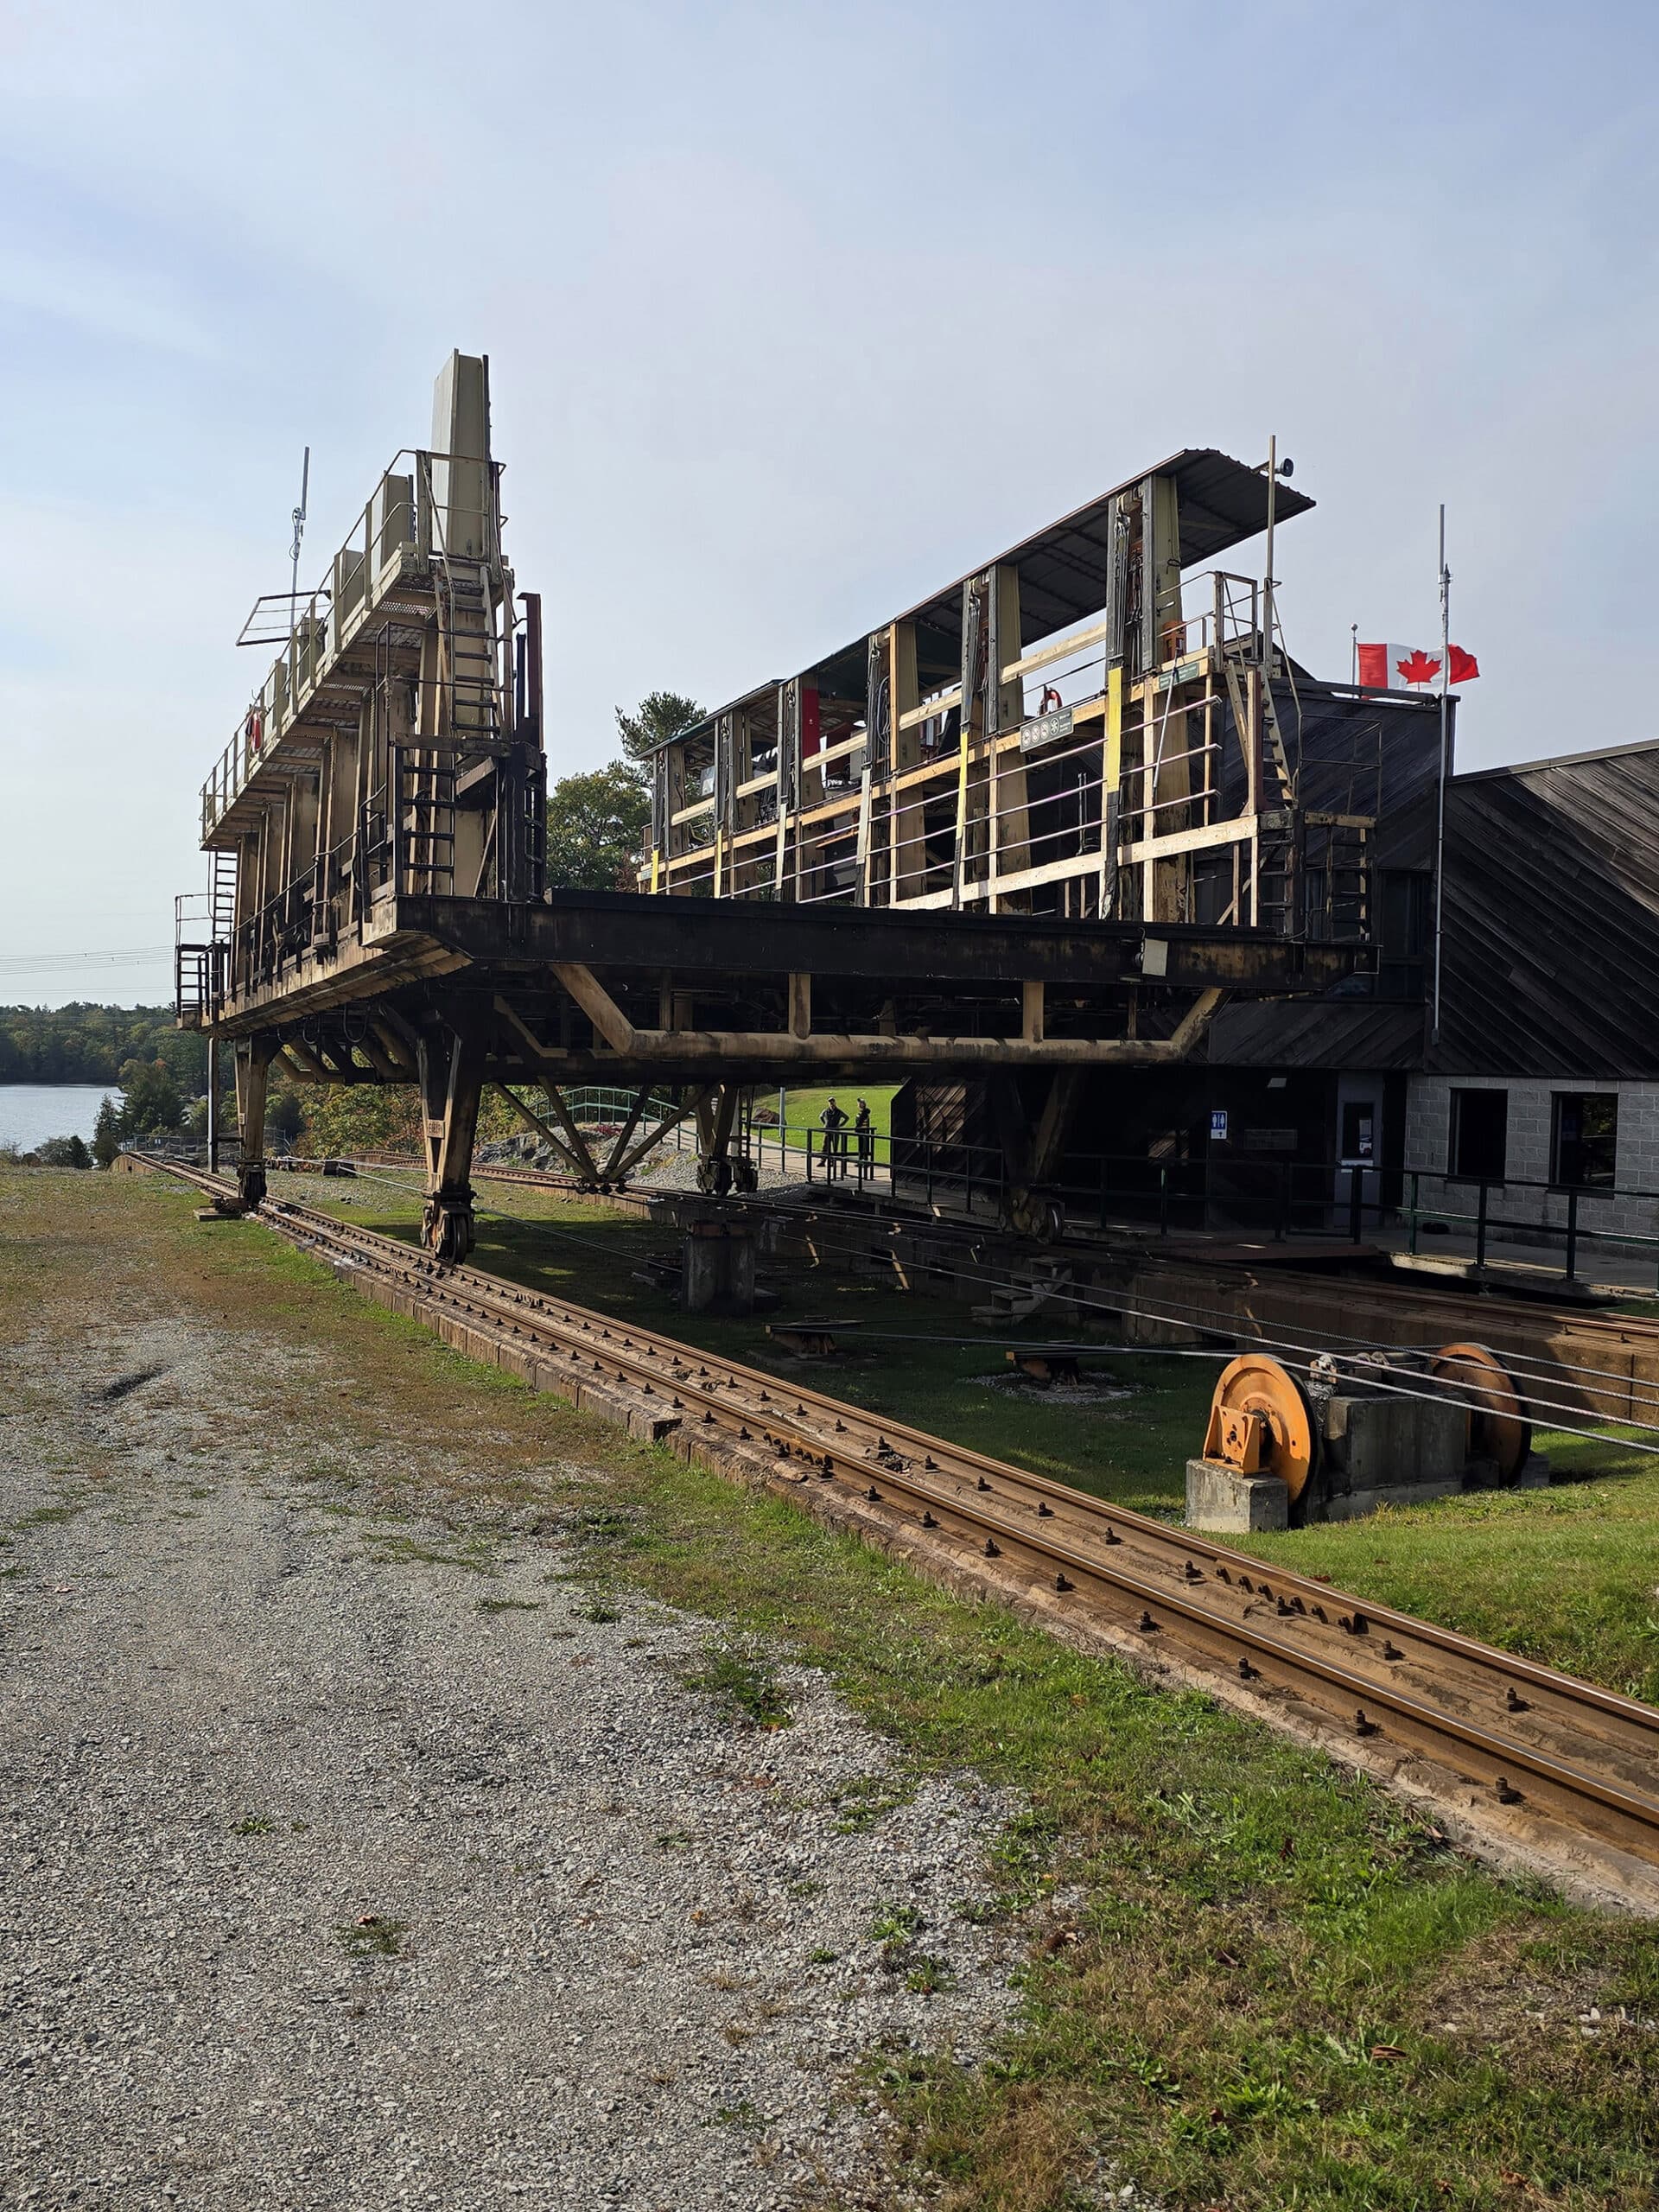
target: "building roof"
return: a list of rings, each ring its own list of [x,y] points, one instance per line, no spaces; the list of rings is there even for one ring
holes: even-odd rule
[[[1650,1079],[1659,1076],[1659,743],[1643,741],[1453,778],[1446,813],[1442,1030],[1428,1065],[1448,1073]]]
[[[1182,569],[1212,563],[1231,547],[1266,530],[1268,483],[1263,469],[1244,464],[1214,448],[1184,450],[1109,490],[998,556],[979,564],[899,617],[958,633],[962,589],[969,578],[995,565],[1017,564],[1020,573],[1022,645],[1027,645],[1100,609],[1106,599],[1111,504],[1152,476],[1173,477],[1177,486]],[[1313,499],[1281,481],[1276,488],[1275,519],[1283,522],[1313,507]]]
[[[1579,767],[1633,755],[1659,752],[1659,738],[1651,738],[1603,747],[1458,772],[1453,780],[1459,785],[1489,779],[1520,777],[1541,772]]]

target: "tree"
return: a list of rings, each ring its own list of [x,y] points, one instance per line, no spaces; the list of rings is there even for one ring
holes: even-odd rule
[[[626,761],[618,760],[601,769],[559,779],[549,793],[547,814],[547,855],[549,881],[555,886],[601,889],[623,887],[633,880],[633,863],[649,825],[651,801],[642,776]]]
[[[148,1065],[129,1061],[122,1070],[124,1095],[118,1123],[124,1136],[175,1130],[183,1117],[183,1102],[177,1083],[167,1065],[159,1058]]]
[[[84,1169],[92,1166],[92,1157],[84,1141],[77,1134],[64,1137],[56,1137],[47,1140],[37,1147],[35,1157],[41,1166]]]
[[[271,1090],[267,1106],[265,1123],[267,1133],[291,1147],[302,1132],[305,1118],[302,1103],[297,1092],[291,1087],[285,1086]]]
[[[645,696],[632,714],[618,706],[615,712],[619,734],[627,757],[636,762],[643,762],[661,743],[677,736],[702,718],[702,709],[690,698],[667,691],[654,691]]]
[[[119,1115],[112,1099],[105,1094],[96,1116],[91,1154],[98,1167],[107,1169],[111,1166],[120,1148],[121,1133]]]

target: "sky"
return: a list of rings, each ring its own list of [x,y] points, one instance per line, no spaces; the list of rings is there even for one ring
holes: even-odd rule
[[[1633,4],[556,4],[288,3],[276,16],[192,1],[0,0],[0,1001],[169,997],[174,893],[202,887],[196,796],[269,658],[233,646],[254,597],[284,586],[302,448],[313,454],[302,583],[318,582],[392,454],[429,437],[432,378],[451,347],[488,353],[512,562],[545,607],[549,764],[554,777],[613,756],[615,708],[664,687],[712,702],[804,665],[1103,489],[1186,445],[1261,461],[1272,434],[1318,507],[1281,533],[1275,565],[1289,649],[1319,676],[1346,677],[1351,638],[1435,640],[1438,505],[1447,507],[1454,638],[1480,658],[1461,716],[1460,766],[1484,766],[1659,734],[1659,642],[1645,590],[1659,506],[1656,252],[1659,11]]]

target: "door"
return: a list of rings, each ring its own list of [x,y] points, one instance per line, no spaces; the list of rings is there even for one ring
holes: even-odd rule
[[[1379,1224],[1382,1187],[1383,1084],[1381,1077],[1343,1076],[1337,1085],[1337,1164],[1333,1191],[1335,1225],[1340,1231],[1351,1225],[1356,1196],[1360,1205],[1358,1225],[1362,1235],[1374,1232]]]

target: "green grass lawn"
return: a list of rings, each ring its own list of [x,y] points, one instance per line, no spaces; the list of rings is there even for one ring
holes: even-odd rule
[[[1426,1816],[1198,1694],[1152,1691],[1120,1663],[1072,1653],[992,1606],[963,1604],[884,1556],[469,1362],[251,1224],[194,1224],[194,1194],[150,1179],[0,1173],[0,1328],[60,1337],[69,1359],[99,1313],[184,1312],[244,1333],[274,1421],[348,1423],[331,1500],[394,1559],[399,1513],[453,1517],[458,1568],[487,1578],[492,1541],[521,1549],[524,1507],[533,1499],[597,1592],[643,1589],[709,1618],[711,1681],[739,1672],[771,1721],[788,1719],[766,1670],[780,1643],[827,1669],[845,1700],[890,1738],[905,1777],[949,1770],[1014,1792],[1018,1808],[995,1858],[995,1904],[1017,1940],[1019,2018],[982,2067],[922,2042],[864,2055],[919,2188],[944,2212],[1082,2212],[1131,2183],[1173,2212],[1652,2212],[1659,2161],[1659,1945],[1650,1927],[1568,1909],[1529,1886],[1498,1880],[1450,1848]],[[1001,1364],[994,1353],[906,1346],[821,1371],[825,1386],[909,1409],[993,1450],[1077,1466],[1094,1487],[1172,1509],[1204,1371],[1198,1363],[1113,1361],[1144,1393],[1095,1414],[1002,1398],[975,1381]],[[563,1205],[556,1221],[485,1222],[483,1263],[755,1357],[753,1325],[692,1321],[626,1279],[631,1255],[667,1241],[647,1224]],[[956,1309],[810,1276],[785,1287],[792,1311],[834,1310],[962,1334]],[[409,1230],[414,1209],[392,1189],[317,1185],[355,1218]],[[317,1399],[310,1359],[323,1342],[353,1387]],[[30,1572],[27,1529],[5,1532],[18,1573]],[[531,1613],[503,1615],[504,1632],[535,1634]]]
[[[1559,1479],[1549,1491],[1473,1493],[1363,1519],[1241,1541],[1240,1547],[1311,1573],[1329,1573],[1354,1593],[1423,1616],[1659,1703],[1659,1459],[1579,1439],[1540,1433]],[[834,1316],[852,1323],[845,1356],[804,1368],[818,1388],[1144,1513],[1178,1518],[1183,1507],[1185,1459],[1200,1449],[1217,1360],[1127,1352],[1104,1358],[1096,1372],[1128,1395],[1085,1407],[1055,1402],[1039,1390],[989,1388],[1007,1375],[1001,1344],[987,1344],[962,1306],[854,1276],[830,1256],[821,1267],[779,1270],[779,1317]],[[671,1296],[629,1279],[645,1255],[674,1250],[674,1232],[604,1207],[517,1190],[480,1221],[479,1262],[486,1268],[763,1366],[771,1354],[761,1322],[681,1314]],[[350,1212],[373,1225],[411,1234],[418,1205],[359,1185]],[[1054,1336],[1056,1324],[1038,1319],[1014,1333],[1038,1341]],[[332,1203],[341,1185],[315,1184],[318,1200]]]
[[[876,1085],[860,1090],[855,1085],[834,1089],[788,1090],[785,1095],[785,1130],[789,1152],[804,1152],[809,1145],[816,1160],[819,1156],[823,1134],[818,1118],[833,1096],[850,1119],[845,1135],[850,1148],[854,1139],[850,1123],[861,1096],[868,1103],[876,1135],[878,1164],[884,1168],[887,1164],[892,1102],[899,1086]],[[768,1104],[776,1111],[778,1094],[757,1094],[756,1105]],[[779,1135],[775,1128],[766,1130],[766,1149],[772,1152]]]

